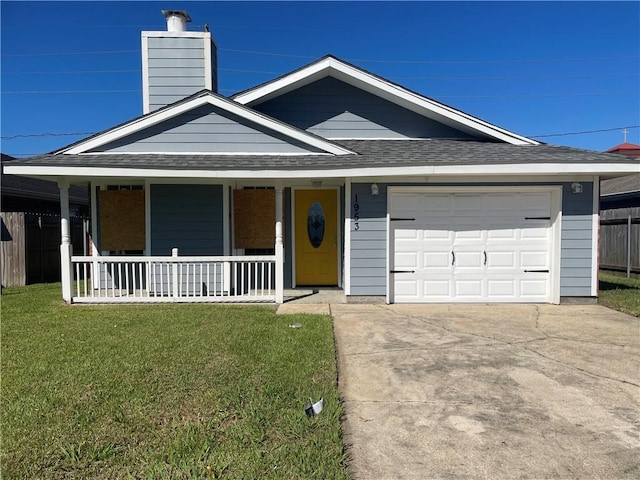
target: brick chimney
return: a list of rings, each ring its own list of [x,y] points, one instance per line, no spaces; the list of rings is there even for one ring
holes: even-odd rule
[[[172,10],[161,10],[167,22],[167,31],[143,31],[141,35],[142,41],[143,109],[145,114],[177,101],[203,89],[207,89],[217,92],[217,46],[210,32],[192,32],[187,30],[187,23],[192,21],[186,11]]]

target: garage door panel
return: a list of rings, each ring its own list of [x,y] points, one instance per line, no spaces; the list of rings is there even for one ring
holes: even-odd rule
[[[443,241],[449,244],[452,240],[453,236],[453,232],[448,229],[444,228],[439,228],[435,229],[432,227],[422,229],[423,235],[423,240],[428,241]]]
[[[489,297],[499,297],[508,298],[512,299],[516,297],[516,281],[507,279],[503,280],[498,280],[488,279],[487,284],[487,292]]]
[[[455,296],[462,299],[467,298],[472,298],[480,300],[484,297],[483,292],[483,279],[470,279],[466,280],[455,280]]]
[[[496,269],[513,269],[517,268],[516,257],[515,252],[511,251],[487,251],[487,270]]]
[[[438,298],[449,298],[452,294],[452,286],[451,281],[443,280],[425,280],[423,283],[422,293],[424,297],[433,299]]]
[[[395,284],[395,293],[398,298],[404,301],[411,301],[411,299],[416,300],[420,298],[418,294],[418,283],[414,280],[400,279],[396,279]]]
[[[473,228],[457,223],[456,224],[457,231],[455,232],[454,241],[456,243],[462,243],[472,241],[478,241],[483,239],[483,231],[477,228],[477,220]]]
[[[520,230],[521,234],[521,238],[525,240],[539,240],[544,243],[548,242],[549,236],[549,225],[545,225],[547,226],[533,227],[529,226]]]
[[[395,254],[395,265],[396,269],[412,269],[414,270],[420,267],[418,260],[419,252],[399,252]]]
[[[390,216],[399,218],[412,217],[416,221],[400,225],[391,222],[391,240],[395,254],[392,268],[412,270],[411,279],[393,274],[393,302],[517,302],[521,301],[544,302],[550,299],[550,272],[525,273],[524,270],[550,270],[551,222],[551,192],[531,193],[465,193],[404,195],[392,193]]]
[[[395,237],[398,241],[407,240],[418,240],[420,237],[420,231],[412,227],[399,227],[395,226]]]
[[[428,274],[430,270],[436,268],[440,268],[450,270],[451,262],[451,255],[448,249],[446,251],[442,251],[438,252],[437,251],[425,252],[423,254],[423,264]]]
[[[549,269],[549,256],[548,251],[544,250],[540,250],[538,251],[520,251],[520,267],[522,270],[531,269]]]
[[[496,228],[491,225],[488,225],[494,228],[491,230],[487,231],[487,242],[498,241],[515,241],[517,238],[517,230],[513,228],[501,227]]]
[[[548,279],[544,278],[539,279],[521,280],[520,283],[520,296],[524,299],[534,299],[532,298],[540,299],[541,302],[543,298],[546,299],[548,294],[548,290],[549,284]]]

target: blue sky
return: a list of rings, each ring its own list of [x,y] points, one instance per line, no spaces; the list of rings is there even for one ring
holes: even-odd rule
[[[544,142],[602,151],[623,142],[621,127],[630,126],[627,141],[640,144],[640,2],[170,2],[37,2],[4,0],[0,3],[1,25],[1,152],[22,156],[52,151],[87,136],[59,134],[99,132],[142,114],[140,31],[167,29],[160,9],[186,9],[193,20],[188,29],[202,31],[207,23],[218,44],[220,93],[229,95],[277,77],[329,53],[429,97],[504,128],[529,137],[610,129],[589,134],[536,137]]]

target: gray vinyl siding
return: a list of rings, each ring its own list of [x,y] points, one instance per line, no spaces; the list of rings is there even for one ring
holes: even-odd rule
[[[445,138],[466,139],[473,138],[467,134],[425,117],[332,77],[327,77],[276,98],[252,107],[266,114],[326,138],[346,138],[355,139],[378,138]]]
[[[151,195],[150,199],[151,207],[151,255],[171,255],[172,248],[178,247],[180,256],[191,255],[223,255],[223,211],[222,186],[216,185],[160,185],[151,185]]]
[[[592,253],[592,215],[593,183],[583,183],[583,194],[572,194],[570,183],[564,183],[563,187],[561,249],[561,264],[560,293],[561,297],[584,297],[591,296]]]
[[[206,88],[208,88],[205,76],[205,43],[212,40],[205,38],[190,38],[148,37],[148,55],[149,111],[153,111]],[[217,85],[217,57],[215,45],[212,45],[212,64],[211,69],[213,76],[212,90],[216,91]]]
[[[387,190],[388,184],[379,184],[379,196],[370,196],[370,183],[364,184],[352,184],[352,190],[350,211],[351,249],[351,295],[385,295],[387,278],[386,263],[387,254],[386,229]],[[560,297],[591,297],[592,233],[592,200],[593,184],[583,182],[583,193],[578,195],[571,192],[571,183],[563,183],[562,205]],[[354,228],[354,205],[356,194],[358,199],[360,219],[358,223],[359,229]],[[504,184],[473,184],[477,186],[509,186]],[[541,185],[539,184],[517,184],[521,185]],[[394,184],[407,186],[412,184]],[[544,185],[558,185],[548,183]]]
[[[96,148],[91,152],[164,153],[238,153],[260,153],[273,154],[318,152],[319,150],[301,144],[257,125],[251,124],[246,120],[210,105],[204,105],[195,109],[125,137]]]
[[[380,194],[376,196],[371,196],[370,183],[364,184],[352,184],[350,205],[346,207],[350,214],[351,220],[349,225],[351,237],[351,266],[350,270],[351,278],[351,295],[386,295],[386,281],[387,277],[386,264],[387,251],[386,236],[386,212],[387,208],[386,193],[386,188],[380,186]],[[356,199],[359,209],[358,230],[355,230],[355,223],[354,216]]]

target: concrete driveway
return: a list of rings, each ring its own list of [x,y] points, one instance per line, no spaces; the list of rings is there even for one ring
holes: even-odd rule
[[[344,430],[350,458],[350,471],[354,479],[450,478],[529,479],[601,479],[640,478],[640,319],[597,306],[516,305],[430,306],[332,305],[339,361],[339,382],[345,409]]]

